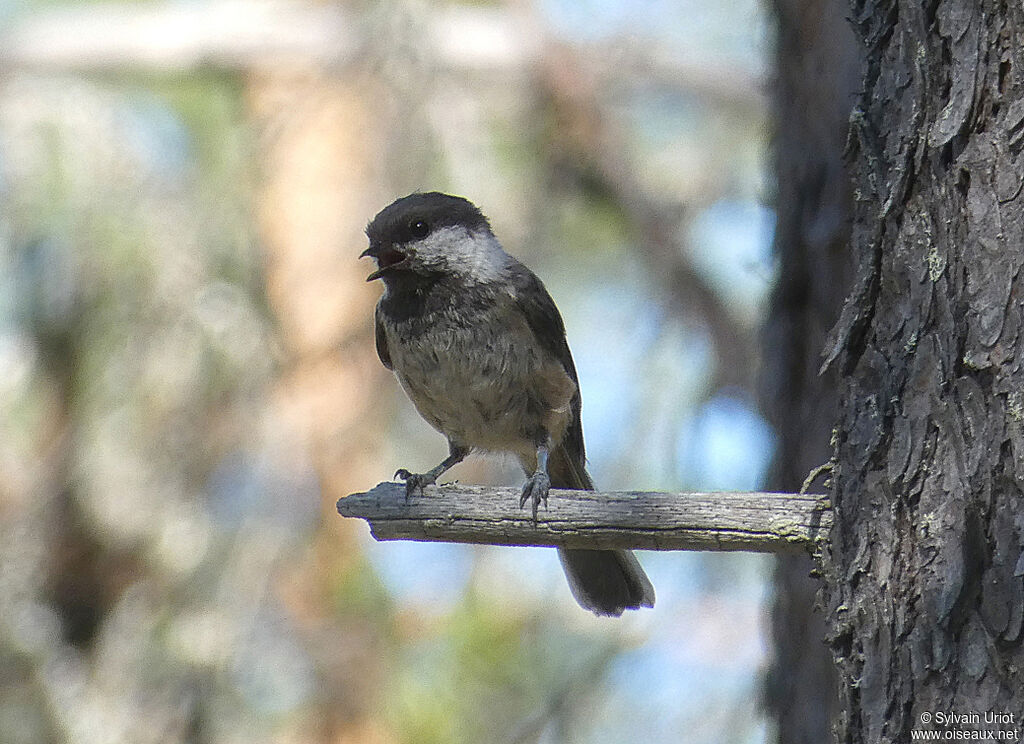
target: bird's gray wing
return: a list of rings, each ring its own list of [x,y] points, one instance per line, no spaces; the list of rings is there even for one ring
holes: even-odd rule
[[[541,348],[559,361],[567,374],[576,385],[576,390],[570,401],[572,420],[561,443],[570,462],[581,474],[585,473],[585,451],[580,416],[581,400],[576,369],[567,341],[563,320],[553,300],[540,279],[525,267],[513,276],[514,298]],[[573,484],[561,487],[587,487]],[[584,476],[573,480],[582,480]]]
[[[382,312],[379,303],[375,311],[375,343],[378,356],[383,365],[389,370],[393,370],[393,366],[381,317]]]

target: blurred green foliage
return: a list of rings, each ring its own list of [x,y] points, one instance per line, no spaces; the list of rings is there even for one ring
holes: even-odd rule
[[[678,645],[679,605],[730,589],[731,577],[680,593],[667,585],[656,628],[646,617],[608,624],[580,614],[563,590],[556,608],[515,572],[482,576],[478,552],[464,552],[471,574],[455,598],[424,607],[405,597],[353,534],[326,527],[313,460],[291,436],[276,399],[294,366],[268,296],[268,263],[258,211],[265,162],[262,137],[274,137],[276,122],[254,122],[248,76],[202,64],[184,73],[15,73],[0,82],[0,736],[5,743],[272,742],[375,740],[423,743],[601,741],[599,710],[631,711],[643,691],[613,687],[609,670],[644,643],[661,643],[642,660],[672,679],[685,677],[668,651]],[[615,453],[601,464],[609,481],[649,484],[674,471],[678,432],[703,389],[699,343],[660,307],[632,215],[598,172],[565,149],[555,106],[526,75],[509,86],[417,68],[397,82],[381,69],[333,72],[339,80],[362,76],[397,100],[396,113],[375,120],[393,146],[379,171],[350,186],[377,192],[443,187],[471,195],[488,210],[503,241],[551,281],[566,316],[578,362],[608,378],[584,380],[591,452]],[[638,171],[658,188],[698,191],[700,167],[742,140],[725,188],[750,196],[750,154],[763,148],[757,122],[717,128],[714,153],[664,137],[677,123],[671,106],[618,119],[629,126]],[[402,457],[420,457],[419,442],[443,443],[401,408],[387,437]],[[749,740],[753,712],[718,740]],[[673,730],[674,702],[646,732]],[[407,8],[366,9],[402,23]],[[750,669],[731,693],[749,699]],[[507,550],[494,560],[515,566],[519,554]],[[562,581],[552,558],[543,582]],[[646,379],[658,396],[625,385]],[[694,209],[721,196],[709,188]],[[660,574],[683,586],[680,570]],[[641,121],[660,133],[636,135]],[[494,584],[511,599],[496,602]],[[358,322],[369,324],[369,301]]]

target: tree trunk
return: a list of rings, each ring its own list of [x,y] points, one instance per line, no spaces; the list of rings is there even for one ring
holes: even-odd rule
[[[838,411],[838,374],[819,375],[820,355],[828,331],[837,320],[852,273],[849,244],[852,198],[849,172],[842,159],[846,132],[860,77],[859,57],[844,0],[775,0],[774,7],[778,33],[775,82],[773,92],[775,128],[774,151],[778,189],[775,252],[781,265],[763,340],[765,367],[762,376],[762,403],[779,437],[769,489],[796,492],[809,471],[829,459],[831,433]],[[818,744],[829,740],[837,707],[835,666],[825,643],[825,620],[814,604],[820,583],[810,577],[812,562],[808,556],[781,556],[776,563],[772,623],[773,657],[766,679],[766,704],[776,720],[778,741],[784,744]]]
[[[377,292],[363,281],[368,268],[356,259],[365,242],[361,226],[384,200],[374,161],[381,149],[373,133],[385,128],[368,102],[372,100],[364,78],[315,64],[267,65],[246,75],[249,114],[260,145],[261,174],[257,217],[266,258],[267,300],[277,320],[285,363],[272,400],[282,457],[311,457],[322,498],[332,508],[338,495],[350,491],[353,483],[369,482],[379,471],[387,418],[377,384],[389,376],[373,351],[372,316]],[[302,624],[306,651],[317,661],[319,695],[330,703],[317,710],[317,741],[364,740],[374,723],[373,703],[386,673],[380,662],[386,654],[378,617],[335,612],[339,578],[361,569],[363,558],[356,531],[324,519],[322,531],[308,547],[308,559],[296,565],[288,579],[292,594],[290,602]]]
[[[947,0],[931,3],[854,1],[851,14],[866,57],[863,86],[847,146],[857,194],[852,241],[857,268],[854,286],[827,352],[842,376],[834,482],[835,526],[824,562],[830,642],[841,672],[840,742],[910,741],[912,729],[935,729],[948,739],[964,738],[967,731],[1024,733],[1024,654],[1020,645],[1024,605],[1024,508],[1024,287],[1019,272],[1024,260],[1024,5],[990,0]],[[991,713],[1014,717],[1012,722],[984,720]],[[945,726],[946,712],[967,718]]]

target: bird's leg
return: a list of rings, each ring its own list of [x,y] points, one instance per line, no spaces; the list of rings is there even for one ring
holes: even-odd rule
[[[524,506],[529,499],[532,503],[532,511],[534,523],[537,522],[538,507],[542,502],[547,509],[547,498],[550,487],[550,478],[547,471],[549,452],[549,447],[547,443],[537,445],[537,467],[534,473],[529,476],[522,489],[520,501],[520,509]]]
[[[405,481],[406,489],[406,500],[417,493],[421,495],[425,486],[434,484],[439,477],[449,469],[463,460],[469,454],[469,449],[449,442],[449,456],[439,464],[428,472],[419,474],[413,473],[403,468],[396,471],[395,477]]]

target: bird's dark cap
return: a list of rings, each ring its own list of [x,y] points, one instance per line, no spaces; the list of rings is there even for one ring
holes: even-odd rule
[[[483,229],[491,230],[488,220],[476,206],[464,198],[436,192],[416,192],[395,201],[380,211],[366,227],[366,233],[371,245],[400,245],[424,237],[423,230],[432,232],[438,228],[460,226],[472,231]]]

